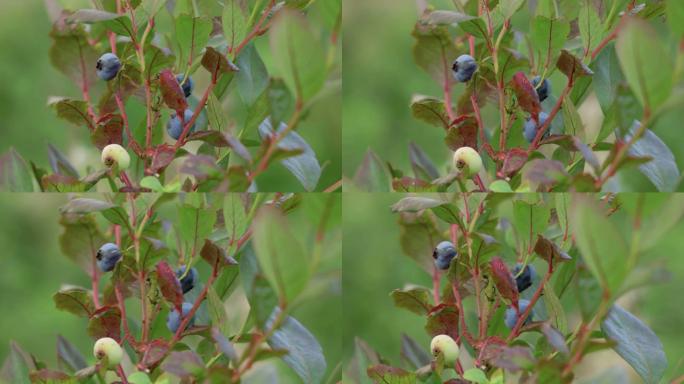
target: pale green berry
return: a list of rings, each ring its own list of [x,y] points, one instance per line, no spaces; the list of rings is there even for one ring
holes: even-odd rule
[[[130,164],[130,156],[126,150],[120,145],[116,144],[109,144],[102,150],[101,159],[103,164],[107,167],[111,167],[116,164],[119,170],[124,170],[128,168]]]
[[[434,337],[431,342],[431,351],[434,358],[437,358],[441,355],[443,359],[445,366],[453,366],[457,360],[459,356],[460,351],[458,345],[451,337],[447,335],[442,334]]]
[[[476,150],[470,147],[461,147],[456,150],[453,157],[453,164],[454,168],[460,171],[464,176],[468,177],[477,174],[482,168],[482,160],[480,156]]]
[[[93,352],[94,356],[99,360],[106,359],[109,368],[113,368],[120,364],[123,356],[123,350],[119,344],[113,339],[108,337],[104,337],[97,340],[94,345]]]

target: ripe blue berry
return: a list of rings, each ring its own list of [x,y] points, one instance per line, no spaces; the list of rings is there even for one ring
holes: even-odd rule
[[[533,281],[536,276],[536,271],[533,265],[529,264],[521,271],[524,265],[520,264],[516,264],[514,268],[512,273],[516,280],[517,290],[521,293],[532,285]]]
[[[168,315],[167,320],[167,327],[171,332],[176,333],[183,319],[188,315],[192,308],[194,304],[185,301],[182,305],[183,318],[182,319],[177,309],[173,309]],[[193,326],[194,322],[194,316],[188,323],[186,329]]]
[[[473,57],[469,55],[461,55],[453,62],[452,69],[452,73],[455,79],[460,82],[468,82],[472,77],[478,67],[477,63]]]
[[[184,121],[182,125],[181,122],[178,118],[177,114],[173,114],[167,123],[167,133],[173,138],[177,140],[179,139],[183,130],[183,125],[190,121],[193,116],[193,111],[190,109],[186,109],[184,112]],[[196,124],[193,124],[189,132],[193,132]]]
[[[505,324],[509,329],[513,329],[518,320],[518,316],[514,308],[511,306],[506,309],[505,314],[504,320]],[[519,303],[519,309],[520,315],[524,314],[528,307],[531,301],[524,299],[520,299],[518,305]],[[526,325],[530,323],[534,313],[533,309],[525,321],[523,325]]]
[[[181,266],[176,272],[177,277],[180,279],[180,283],[182,290],[184,294],[188,292],[193,289],[198,279],[198,273],[196,268],[191,268],[189,272],[183,277],[181,277],[185,274],[186,266]]]
[[[106,53],[99,58],[96,64],[97,76],[103,80],[108,81],[114,78],[117,74],[121,67],[121,63],[118,57],[112,53]]]
[[[442,270],[447,270],[449,267],[452,260],[457,256],[457,252],[454,246],[451,242],[447,241],[441,241],[436,247],[433,252],[433,256],[434,262],[437,267]]]
[[[548,114],[542,111],[539,115],[539,123],[535,122],[531,117],[527,118],[524,125],[524,132],[523,130],[524,138],[530,143],[532,143],[536,135],[539,128],[544,125],[548,118]],[[550,127],[544,134],[543,138],[548,138],[550,131]]]
[[[115,266],[122,256],[119,248],[116,244],[110,243],[106,243],[100,247],[96,255],[97,264],[100,270],[104,272],[108,272],[114,269]]]
[[[189,76],[188,75],[187,80],[184,81],[184,76],[183,74],[179,74],[176,78],[179,84],[180,84],[186,98],[189,97],[192,93],[194,87],[194,83],[191,77]]]
[[[550,92],[551,86],[551,85],[548,79],[544,79],[544,80],[540,86],[541,77],[537,76],[533,78],[532,83],[536,90],[539,98],[539,101],[542,102],[547,98]]]

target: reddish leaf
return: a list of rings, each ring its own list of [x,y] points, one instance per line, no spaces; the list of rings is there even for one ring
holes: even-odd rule
[[[525,172],[524,177],[533,183],[550,187],[568,176],[563,164],[560,162],[555,160],[541,159],[536,159],[531,162]]]
[[[500,172],[505,176],[511,176],[514,174],[524,166],[528,158],[527,151],[521,148],[511,148],[506,154],[504,160],[502,168]]]
[[[160,87],[163,99],[168,107],[178,112],[183,113],[188,107],[187,101],[183,92],[173,72],[169,68],[161,71],[159,78]]]
[[[197,374],[204,370],[204,364],[198,355],[193,350],[187,350],[183,351],[173,351],[164,361],[162,368],[164,371],[169,372],[181,378],[188,378]]]
[[[180,311],[183,300],[183,295],[180,283],[175,273],[166,261],[160,261],[157,265],[156,270],[158,282],[161,292],[165,299],[171,303]]]
[[[562,50],[556,64],[559,70],[567,76],[571,80],[581,76],[589,76],[593,75],[593,71],[583,63],[580,59],[576,57],[566,50]]]
[[[529,348],[520,346],[511,347],[499,346],[494,346],[492,356],[489,360],[492,365],[512,372],[517,372],[517,371],[530,369],[533,367],[535,362]]]
[[[478,127],[476,119],[471,117],[465,119],[459,124],[457,126],[453,126],[448,129],[445,141],[448,147],[454,151],[461,147],[466,146],[477,148],[477,137]]]
[[[70,376],[62,372],[57,371],[53,371],[46,369],[41,369],[41,370],[30,372],[30,378],[32,383],[41,382],[67,382],[71,379]]]
[[[534,250],[538,255],[548,262],[555,261],[557,262],[570,260],[572,258],[570,256],[554,243],[540,235],[537,235],[537,242],[535,243]]]
[[[120,328],[121,322],[121,313],[118,307],[112,306],[106,306],[97,310],[90,319],[88,326],[88,334],[94,339],[98,339],[104,337],[109,337],[117,341],[121,341],[121,332]]]
[[[431,184],[425,181],[408,177],[403,177],[399,179],[393,179],[392,184],[393,190],[398,191],[410,192],[415,191],[423,191],[428,190],[432,187]]]
[[[237,265],[237,261],[231,257],[226,256],[224,249],[218,246],[214,243],[208,239],[205,239],[205,242],[200,252],[201,257],[206,261],[212,266],[216,265],[218,263],[225,265]]]
[[[236,72],[240,70],[235,64],[230,61],[222,54],[213,48],[211,47],[207,47],[205,53],[202,58],[201,61],[202,66],[210,72],[212,76],[217,77],[219,73]]]
[[[505,298],[511,301],[516,309],[518,306],[518,294],[516,282],[508,268],[500,257],[496,256],[490,262],[491,271],[494,282],[500,294]]]
[[[168,145],[163,144],[156,147],[152,154],[152,165],[144,172],[148,175],[154,175],[156,174],[167,166],[174,160],[176,152],[174,148]]]
[[[117,114],[115,115],[109,114],[104,118],[100,119],[96,128],[91,134],[91,140],[96,147],[101,150],[107,145],[112,144],[122,144],[123,120],[121,116]]]
[[[522,109],[532,115],[536,121],[541,110],[541,106],[538,95],[534,87],[523,72],[517,72],[511,81],[512,87],[516,95],[518,102]]]
[[[455,305],[441,304],[433,308],[428,315],[427,323],[425,327],[427,332],[432,336],[435,336],[440,334],[444,334],[448,335],[454,339],[458,339],[458,310]]]
[[[161,339],[157,339],[150,341],[147,345],[142,347],[143,356],[141,362],[142,365],[146,367],[153,367],[160,362],[161,359],[165,356],[168,349],[168,344],[165,340]]]
[[[377,383],[384,383],[415,382],[415,374],[404,370],[400,368],[379,364],[367,368],[367,375]]]

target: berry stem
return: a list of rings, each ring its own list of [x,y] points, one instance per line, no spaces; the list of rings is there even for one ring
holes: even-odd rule
[[[121,365],[118,365],[117,368],[117,373],[119,377],[120,377],[123,384],[128,384],[128,382],[124,371]]]
[[[212,74],[212,80],[211,82],[205,91],[203,96],[193,112],[192,118],[188,122],[184,124],[183,130],[180,136],[176,142],[173,149],[177,152],[180,147],[186,143],[186,137],[198,118],[208,99],[209,95],[212,91],[216,85],[218,79],[216,74]],[[179,116],[181,123],[184,123],[184,112],[179,112]]]
[[[540,283],[538,287],[524,312],[519,316],[517,321],[506,341],[509,343],[516,337],[520,334],[520,330],[523,325],[530,314],[536,303],[540,297],[544,287],[548,283],[553,272],[553,259],[547,260],[548,264],[548,270],[543,279]]]
[[[546,131],[550,129],[550,125],[560,110],[562,106],[563,101],[569,94],[574,84],[574,79],[571,75],[567,84],[547,118],[543,125],[538,129],[535,137],[533,141],[528,149],[528,154],[537,149],[540,145],[542,138],[546,132]]]

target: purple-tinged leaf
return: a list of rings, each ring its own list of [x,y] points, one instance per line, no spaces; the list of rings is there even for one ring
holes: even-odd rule
[[[165,299],[171,303],[176,309],[180,310],[183,300],[183,295],[180,283],[175,273],[165,260],[161,260],[156,267],[156,273],[159,287],[161,292]]]

